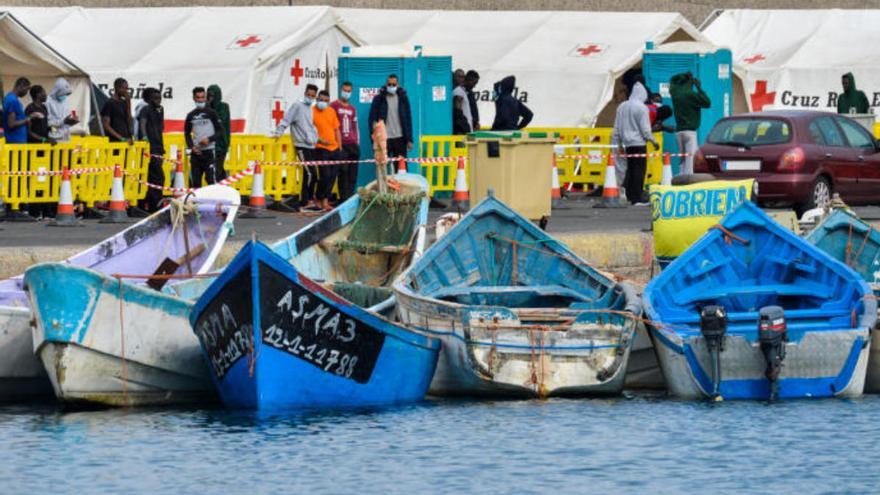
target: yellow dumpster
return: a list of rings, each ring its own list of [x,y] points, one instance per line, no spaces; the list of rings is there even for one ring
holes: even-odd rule
[[[468,152],[470,201],[474,206],[487,196],[488,189],[493,189],[496,197],[527,218],[535,220],[551,214],[552,162],[556,140],[555,134],[544,132],[506,131],[487,131],[468,134],[466,141]]]

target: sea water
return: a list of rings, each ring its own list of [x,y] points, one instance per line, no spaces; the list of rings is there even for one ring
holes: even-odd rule
[[[730,401],[718,403],[671,400],[656,394],[628,394],[619,398],[516,401],[429,400],[415,405],[383,409],[340,412],[289,412],[259,413],[218,409],[137,409],[72,412],[52,406],[0,406],[0,493],[194,493],[342,493],[798,493],[864,493],[880,491],[880,476],[876,468],[880,459],[880,398],[781,401],[775,403]]]

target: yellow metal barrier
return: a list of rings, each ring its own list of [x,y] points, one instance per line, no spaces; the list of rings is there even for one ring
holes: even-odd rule
[[[59,172],[66,168],[75,169],[101,169],[71,175],[71,186],[74,197],[92,207],[97,201],[109,201],[112,183],[114,165],[120,165],[129,175],[146,180],[147,161],[143,155],[146,150],[146,143],[137,143],[131,147],[124,143],[111,143],[97,140],[87,141],[78,140],[54,145],[47,144],[5,145],[0,150],[0,172],[24,173],[45,172]],[[18,210],[21,204],[44,203],[54,203],[58,201],[61,179],[61,175],[15,175],[7,173],[0,173],[0,197],[14,210]],[[126,199],[133,203],[145,197],[146,187],[133,180],[124,180]]]
[[[430,189],[430,195],[434,196],[435,192],[453,192],[458,158],[467,156],[467,150],[463,134],[449,136],[422,136],[420,156],[424,158],[450,157],[449,162],[421,164],[421,172],[427,179]],[[467,174],[467,163],[465,169]]]
[[[873,128],[873,133],[875,137],[875,138],[880,139],[880,122],[875,122]]]

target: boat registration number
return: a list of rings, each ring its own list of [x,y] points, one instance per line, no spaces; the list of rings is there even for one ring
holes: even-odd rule
[[[724,171],[760,171],[761,167],[761,160],[724,160],[722,163]]]
[[[368,383],[384,343],[385,334],[347,315],[323,299],[269,267],[261,263],[259,271],[260,285],[261,338],[264,343],[298,358],[328,373],[360,383]]]

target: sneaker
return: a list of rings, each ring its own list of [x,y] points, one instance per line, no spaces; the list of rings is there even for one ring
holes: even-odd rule
[[[650,206],[650,203],[646,202],[636,202],[638,203],[634,203],[633,206],[641,207]]]

